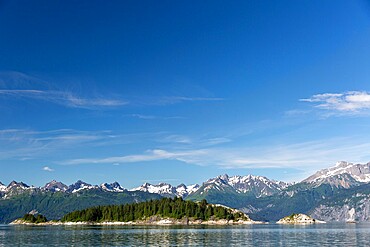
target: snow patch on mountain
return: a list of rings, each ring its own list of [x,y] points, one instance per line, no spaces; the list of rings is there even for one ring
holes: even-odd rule
[[[64,192],[68,190],[68,186],[62,183],[55,180],[53,180],[49,182],[43,187],[40,188],[43,190],[45,190],[55,192]]]
[[[253,193],[256,197],[267,196],[274,194],[289,186],[290,184],[284,182],[272,180],[262,176],[246,175],[248,176],[229,176],[226,174],[219,176],[215,178],[210,179],[203,184],[203,190],[201,194],[210,190],[213,189],[220,191],[224,191],[231,187],[233,189],[238,193]]]
[[[332,184],[333,182],[338,184],[338,179],[343,181],[343,187],[347,188],[358,185],[360,183],[370,183],[370,162],[366,164],[355,164],[344,161],[340,161],[342,162],[337,162],[335,166],[326,169],[322,169],[306,179],[301,182],[318,184],[327,183]]]
[[[73,193],[75,193],[84,190],[95,189],[100,188],[96,185],[92,185],[84,182],[80,180],[77,181],[77,182],[69,186],[67,191]]]
[[[185,184],[181,184],[176,187],[173,186],[167,183],[160,183],[156,185],[154,185],[149,183],[145,183],[139,187],[131,189],[130,191],[140,191],[159,194],[163,196],[167,196],[174,197],[174,196],[181,197],[185,197],[191,193],[195,192],[199,187],[199,185],[198,184],[187,186]]]
[[[106,183],[102,183],[100,186],[103,190],[111,192],[123,192],[126,190],[117,182],[115,182],[110,184]]]
[[[7,187],[8,186],[6,186],[0,182],[0,192],[5,192]]]
[[[13,180],[7,187],[7,190],[16,189],[27,189],[32,188],[26,184],[22,182],[17,182]]]

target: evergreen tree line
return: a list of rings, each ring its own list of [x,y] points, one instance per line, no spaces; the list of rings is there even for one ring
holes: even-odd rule
[[[152,200],[144,202],[131,204],[119,205],[98,206],[72,212],[65,215],[61,220],[64,222],[76,222],[80,221],[87,222],[115,222],[113,221],[125,222],[145,219],[152,216],[158,216],[166,218],[170,218],[181,219],[185,217],[195,219],[207,220],[214,219],[224,219],[231,220],[243,218],[244,214],[237,212],[233,214],[232,210],[224,207],[208,204],[206,200],[202,200],[201,202],[185,201],[181,198],[176,197],[173,199],[169,198],[165,198],[158,200]]]
[[[40,223],[47,222],[47,218],[44,216],[40,214],[36,215],[36,218],[35,215],[31,214],[25,214],[22,219],[24,221],[32,223]]]

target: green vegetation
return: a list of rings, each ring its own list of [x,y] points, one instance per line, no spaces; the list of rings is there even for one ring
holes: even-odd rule
[[[366,184],[347,189],[338,189],[325,184],[312,188],[306,184],[301,183],[292,186],[282,192],[275,195],[258,198],[242,193],[235,194],[230,190],[223,191],[213,190],[208,191],[202,194],[196,193],[184,199],[198,202],[205,199],[210,203],[226,205],[232,208],[244,208],[248,214],[253,220],[270,221],[276,221],[295,212],[300,212],[309,215],[311,210],[320,205],[335,206],[341,207],[345,203],[355,207],[359,200],[362,200],[370,194],[370,184]],[[16,219],[21,217],[28,212],[35,210],[43,214],[47,219],[59,219],[68,213],[74,211],[101,205],[119,205],[128,203],[139,202],[163,198],[159,195],[137,191],[133,192],[128,191],[120,193],[102,191],[100,190],[87,190],[76,193],[48,192],[35,191],[31,194],[28,190],[24,193],[6,198],[0,199],[0,223],[8,223]]]
[[[35,215],[31,214],[25,214],[21,219],[26,222],[33,223],[42,223],[47,222],[47,221],[46,217],[40,214],[36,215],[36,218]]]
[[[23,215],[33,210],[38,211],[48,219],[55,220],[60,219],[64,215],[75,210],[79,210],[90,207],[101,205],[123,204],[144,201],[152,199],[158,199],[162,198],[161,196],[144,192],[130,192],[130,191],[119,193],[102,191],[100,190],[85,190],[77,193],[49,192],[36,192],[31,194],[27,192],[4,199],[0,199],[0,223],[9,223],[16,219],[23,217]]]
[[[186,217],[189,218],[205,220],[216,219],[225,219],[229,220],[242,219],[247,219],[243,213],[238,212],[234,212],[230,209],[221,206],[209,205],[205,199],[198,203],[190,201],[185,201],[181,198],[175,198],[173,199],[169,198],[165,198],[158,200],[152,200],[145,202],[131,204],[121,205],[100,206],[88,208],[83,210],[71,212],[62,218],[62,222],[115,222],[113,221],[125,222],[139,220],[143,220],[152,216],[158,216],[166,218],[182,219]]]
[[[295,213],[292,214],[286,217],[287,218],[291,220],[294,220],[295,217],[299,215]]]
[[[192,194],[185,198],[187,200],[196,201],[200,201],[204,199],[208,202],[214,204],[220,204],[225,205],[232,208],[242,208],[256,200],[256,198],[253,194],[249,193],[237,193],[232,187],[226,187],[221,190],[218,190],[213,188],[206,191],[200,190]]]

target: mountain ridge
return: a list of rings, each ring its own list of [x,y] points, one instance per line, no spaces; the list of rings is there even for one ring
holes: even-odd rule
[[[255,220],[261,220],[265,221],[274,220],[293,213],[304,213],[326,221],[341,221],[352,220],[365,221],[370,220],[370,183],[366,182],[370,174],[369,163],[363,164],[355,164],[347,162],[338,162],[335,166],[318,171],[300,182],[291,184],[280,181],[271,180],[265,177],[252,175],[240,176],[230,176],[226,174],[211,178],[199,185],[197,184],[189,186],[182,184],[176,186],[166,183],[160,183],[156,185],[145,183],[141,186],[129,190],[123,187],[117,182],[92,185],[80,180],[68,186],[60,182],[53,180],[40,187],[30,186],[22,182],[13,181],[7,186],[0,182],[0,222],[6,222],[34,210],[42,213],[52,220],[60,216],[58,210],[66,212],[94,205],[103,205],[136,202],[165,197],[181,197],[186,200],[199,201],[205,199],[210,203],[223,205],[241,210],[251,216]]]
[[[8,186],[0,182],[0,193],[6,194],[10,191],[35,190],[39,189],[45,191],[75,193],[82,190],[99,189],[112,192],[140,191],[158,194],[163,196],[172,197],[176,196],[185,198],[196,193],[203,194],[211,189],[220,190],[233,190],[237,193],[251,194],[258,198],[265,196],[269,196],[283,191],[295,183],[289,183],[275,180],[262,176],[253,175],[249,174],[244,176],[238,175],[231,176],[224,174],[207,180],[200,185],[196,184],[189,185],[181,184],[174,186],[168,183],[162,183],[155,184],[145,183],[138,187],[130,189],[122,187],[118,182],[108,183],[106,182],[99,185],[93,185],[79,180],[69,186],[59,181],[53,180],[40,187],[30,186],[22,182],[11,181]],[[320,170],[298,183],[304,183],[312,187],[316,187],[322,184],[329,184],[335,187],[339,187],[348,188],[370,182],[370,162],[365,164],[356,164],[344,161],[339,161],[335,166]]]

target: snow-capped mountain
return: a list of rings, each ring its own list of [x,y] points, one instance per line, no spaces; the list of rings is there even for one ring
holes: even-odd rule
[[[176,187],[176,195],[179,197],[185,197],[197,191],[200,187],[198,184],[195,184],[187,186],[183,184],[181,184]]]
[[[126,190],[122,187],[121,186],[118,182],[114,182],[109,184],[107,183],[102,183],[100,186],[103,190],[111,192],[122,192]]]
[[[17,182],[13,180],[7,187],[7,189],[8,191],[14,189],[27,189],[31,187],[26,184],[22,182]]]
[[[336,187],[350,188],[351,187],[356,186],[363,183],[370,183],[370,162],[366,164],[355,164],[343,161],[337,162],[335,166],[333,167],[321,170],[301,182],[311,183],[312,184],[318,185],[326,183],[326,184],[330,184]]]
[[[45,192],[55,192],[72,193],[76,193],[85,190],[100,189],[105,191],[116,192],[123,192],[127,190],[120,186],[119,182],[110,183],[112,184],[104,183],[99,186],[97,185],[92,185],[85,182],[79,180],[75,183],[68,186],[61,182],[53,180],[40,187],[28,186],[26,183],[13,181],[7,186],[3,185],[0,181],[0,198],[9,198],[9,196],[16,195],[23,193],[27,191],[30,193]]]
[[[62,183],[55,180],[52,180],[43,187],[40,188],[43,190],[45,190],[55,192],[61,191],[64,192],[68,190],[68,186]]]
[[[149,183],[145,183],[139,187],[129,190],[132,191],[140,191],[159,194],[163,196],[173,197],[174,196],[181,197],[185,197],[199,188],[198,184],[187,186],[183,184],[181,184],[176,187],[166,183],[160,183],[156,185],[153,185]]]
[[[24,193],[26,191],[31,193],[36,190],[37,190],[37,188],[33,186],[29,186],[26,184],[22,182],[20,182],[12,181],[1,193],[4,198],[8,198],[8,197]]]
[[[230,176],[226,174],[209,179],[200,186],[198,184],[190,185],[181,184],[177,186],[173,186],[167,183],[161,183],[154,185],[149,183],[145,183],[139,187],[129,190],[130,191],[141,191],[168,197],[174,197],[174,196],[186,198],[190,195],[197,199],[201,197],[206,197],[211,190],[213,195],[220,193],[226,195],[234,194],[234,196],[243,195],[251,195],[256,198],[273,195],[284,190],[292,196],[297,188],[288,183],[272,180],[262,176],[246,175],[248,176]],[[309,184],[309,187],[316,187],[322,184],[329,184],[337,188],[349,188],[370,182],[370,162],[366,164],[355,164],[343,161],[338,163],[333,167],[321,170],[296,185],[302,184],[299,190],[305,189]],[[0,198],[8,198],[13,195],[17,195],[26,191],[29,193],[37,193],[38,191],[51,192],[78,193],[87,190],[96,189],[111,192],[122,193],[128,191],[117,182],[111,183],[103,183],[100,185],[92,185],[80,180],[73,184],[68,186],[54,179],[42,187],[29,186],[22,182],[12,181],[7,187],[0,182]]]
[[[289,184],[284,182],[271,180],[265,177],[261,176],[255,176],[251,175],[243,176],[229,176],[226,174],[207,180],[202,186],[202,194],[212,189],[220,191],[225,191],[233,189],[238,193],[252,193],[255,197],[268,196],[276,193],[287,187]]]
[[[252,192],[253,193],[260,196],[266,196],[274,194],[279,191],[280,191],[290,185],[290,184],[280,181],[271,180],[265,177],[261,176],[255,176],[251,175],[243,176],[235,176],[229,177],[226,175],[228,183],[229,184],[238,191],[244,193]]]
[[[77,181],[77,182],[69,186],[67,192],[75,193],[80,191],[82,190],[86,190],[100,188],[96,185],[92,185],[84,182],[80,180]]]
[[[5,192],[7,187],[8,186],[6,186],[2,183],[0,181],[0,192]]]

